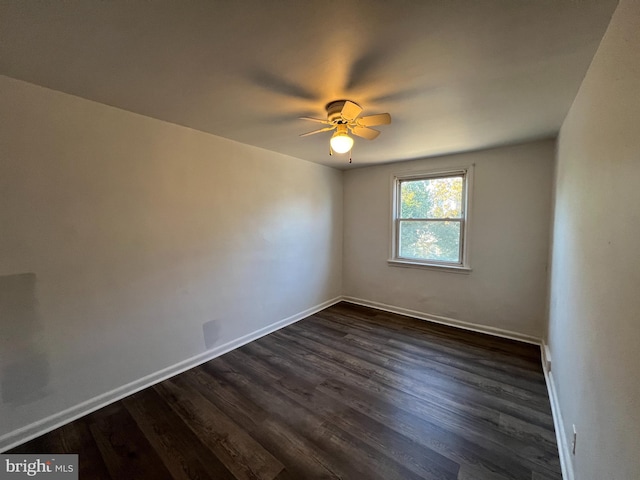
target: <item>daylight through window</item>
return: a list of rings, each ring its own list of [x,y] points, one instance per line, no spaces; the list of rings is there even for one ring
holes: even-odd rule
[[[394,188],[394,217],[393,260],[410,263],[455,267],[468,267],[466,260],[465,238],[468,206],[468,169],[427,174],[395,177]]]

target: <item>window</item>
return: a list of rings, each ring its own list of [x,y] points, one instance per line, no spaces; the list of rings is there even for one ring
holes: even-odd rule
[[[393,211],[392,256],[389,263],[456,269],[461,270],[469,270],[467,250],[468,236],[468,217],[471,176],[471,167],[460,169],[395,176],[393,186]]]

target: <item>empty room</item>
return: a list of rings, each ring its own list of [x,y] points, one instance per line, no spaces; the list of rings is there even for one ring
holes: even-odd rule
[[[629,480],[640,479],[640,104],[640,0],[266,1],[0,0],[0,479],[40,478],[81,479]]]

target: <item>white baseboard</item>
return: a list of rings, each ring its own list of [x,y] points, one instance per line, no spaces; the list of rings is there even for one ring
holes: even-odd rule
[[[481,325],[454,319],[447,317],[436,315],[426,313],[367,300],[346,296],[342,296],[344,301],[385,311],[445,325],[472,331],[510,339],[537,345],[541,345],[541,339],[536,337],[494,327]]]
[[[284,319],[195,356],[107,392],[50,416],[8,433],[0,437],[0,452],[3,452],[84,416],[112,403],[204,363],[266,335],[305,318],[341,301],[343,297],[336,297]]]
[[[563,480],[575,480],[573,465],[571,458],[572,453],[568,441],[565,430],[554,380],[552,372],[549,368],[552,364],[550,357],[550,352],[546,343],[542,342],[541,347],[542,365],[549,396],[558,447]]]

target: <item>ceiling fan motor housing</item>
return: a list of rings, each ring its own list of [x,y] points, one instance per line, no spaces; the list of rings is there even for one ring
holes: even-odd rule
[[[343,121],[341,113],[344,106],[347,100],[337,100],[331,102],[326,105],[327,114],[327,118],[329,122],[335,124],[348,123]]]

